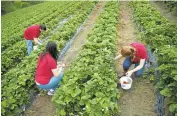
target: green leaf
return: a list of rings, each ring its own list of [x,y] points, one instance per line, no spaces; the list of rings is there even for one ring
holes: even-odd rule
[[[169,110],[170,108],[170,112],[174,112],[177,111],[177,104],[171,104]]]
[[[72,97],[76,97],[77,95],[81,93],[81,90],[78,88],[72,93],[71,94]]]
[[[96,99],[94,99],[92,100],[89,101],[94,105],[95,104],[97,104],[97,103]]]
[[[7,105],[6,101],[2,101],[1,103],[2,107],[7,107]]]
[[[101,79],[99,82],[100,85],[103,85],[104,83],[103,79],[102,81]]]
[[[174,76],[176,77],[172,78],[176,81],[177,81],[177,75]]]
[[[9,103],[15,103],[17,101],[14,99],[9,99]]]
[[[165,96],[167,97],[171,97],[172,93],[170,89],[168,88],[166,88],[162,90],[161,89],[160,93]]]
[[[66,112],[62,109],[61,111],[60,109],[60,114],[63,116],[67,115],[66,114]]]
[[[66,103],[69,103],[72,99],[70,96],[66,96],[65,99]]]
[[[90,96],[90,95],[84,95],[86,96],[82,96],[81,98],[82,100],[86,100],[91,97]]]
[[[96,95],[98,97],[104,97],[106,95],[101,92],[96,92],[95,96]]]

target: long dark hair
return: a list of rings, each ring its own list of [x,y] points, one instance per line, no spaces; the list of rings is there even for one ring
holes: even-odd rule
[[[47,54],[45,53],[49,53],[57,62],[58,55],[57,44],[55,42],[51,41],[49,41],[46,46],[46,48],[45,52],[42,53],[42,58]]]

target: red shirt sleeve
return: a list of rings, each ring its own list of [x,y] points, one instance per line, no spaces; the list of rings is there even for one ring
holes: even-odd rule
[[[54,75],[53,74],[52,69],[56,69],[57,68],[57,64],[54,58],[48,53],[42,58],[42,56],[41,54],[38,60],[38,65],[36,71],[35,78],[36,82],[38,82],[40,84],[47,84]]]

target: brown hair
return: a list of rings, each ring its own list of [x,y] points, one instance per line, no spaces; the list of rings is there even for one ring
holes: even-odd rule
[[[133,48],[130,46],[122,46],[121,49],[121,55],[124,56],[124,57],[133,55],[134,51],[135,52]]]

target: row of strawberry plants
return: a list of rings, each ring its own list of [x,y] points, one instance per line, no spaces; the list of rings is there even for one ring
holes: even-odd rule
[[[14,23],[12,22],[8,22],[8,20],[11,20],[18,23],[25,21],[26,19],[30,19],[31,14],[35,13],[34,12],[30,10],[32,9],[36,9],[36,11],[38,11],[40,13],[45,12],[42,10],[44,10],[43,7],[45,7],[45,11],[46,10],[50,8],[52,9],[53,5],[54,7],[56,3],[57,5],[57,2],[47,2],[49,3],[45,2],[45,4],[43,1],[43,3],[36,5],[35,5],[28,7],[18,10],[15,11],[7,14],[5,15],[3,15],[3,19],[5,20],[4,23],[9,26]],[[13,19],[9,19],[10,16],[11,18],[16,17],[12,20]],[[63,2],[60,3],[62,4],[65,2],[61,3]],[[20,15],[24,14],[23,15],[23,16]],[[52,8],[51,6],[52,4]],[[41,7],[42,9],[40,9]]]
[[[66,5],[70,3],[68,2],[44,2],[46,3],[39,4],[32,7],[25,8],[14,12],[3,16],[2,18],[3,22],[2,23],[2,27],[5,28],[1,31],[4,33],[8,35],[12,35],[12,34],[21,30],[20,27],[29,22],[32,22],[29,20],[40,20],[44,17],[48,16],[53,13],[57,10],[57,7],[63,7],[61,6]],[[15,29],[9,33],[6,33],[13,28]],[[14,28],[13,26],[15,25],[16,27]],[[49,12],[44,12],[44,11],[48,11]]]
[[[177,25],[171,24],[168,21],[165,17],[164,17],[156,10],[149,4],[146,2],[133,2],[132,6],[133,6],[134,19],[137,24],[139,25],[139,29],[141,30],[141,35],[140,33],[142,39],[146,44],[150,45],[152,51],[153,51],[157,58],[158,66],[155,70],[160,71],[160,75],[156,75],[159,77],[156,83],[156,88],[161,91],[160,92],[162,95],[170,99],[170,103],[169,101],[170,106],[169,110],[177,115],[177,87],[177,66],[176,68],[177,60]]]
[[[15,66],[20,62],[22,61],[25,56],[27,52],[26,42],[24,40],[19,42],[18,42],[11,47],[7,49],[3,52],[2,53],[2,74],[6,73],[9,69]],[[74,5],[73,4],[69,5],[70,6],[64,6],[68,9],[65,9],[63,6],[63,10],[59,10],[63,12],[57,12],[60,13],[60,17],[55,19],[50,19],[52,20],[47,23],[48,24],[47,26],[49,29],[47,30],[47,34],[51,33],[52,30],[49,28],[53,28],[56,27],[55,25],[59,24],[58,23],[58,20],[60,20],[64,18],[65,16],[66,18],[66,14],[67,12],[67,17],[75,12],[76,14],[78,11],[78,7],[83,3],[79,3]],[[50,26],[48,27],[48,25],[51,25],[51,23],[54,27],[50,27]],[[45,34],[41,35],[42,39],[45,35],[43,35]],[[56,21],[57,19],[57,23]],[[72,8],[71,6],[72,5]]]
[[[5,38],[6,40],[6,37],[10,37],[14,35],[20,31],[20,33],[22,29],[20,28],[26,27],[24,26],[28,23],[32,24],[31,21],[31,20],[35,20],[36,23],[36,20],[40,20],[47,16],[51,14],[54,9],[56,9],[56,5],[57,6],[59,5],[52,4],[48,4],[44,3],[42,4],[36,8],[35,9],[30,7],[31,10],[29,11],[26,9],[25,8],[21,10],[17,10],[19,11],[17,12],[15,12],[14,12],[8,15],[3,16],[2,19],[2,35],[3,33],[2,37],[3,39]],[[42,12],[45,10],[49,9],[49,6],[52,8],[48,11],[50,12]],[[20,12],[25,15],[22,15],[18,13],[19,12]],[[64,6],[64,3],[62,3],[61,2],[61,7],[62,5],[63,4]],[[53,6],[55,5],[55,7]]]
[[[59,1],[61,2],[48,2],[43,5],[42,3],[40,7],[39,5],[37,9],[35,8],[31,8],[30,11],[26,10],[26,9],[18,11],[23,14],[23,13],[25,10],[25,14],[23,16],[19,15],[19,14],[14,12],[13,15],[4,16],[3,19],[4,19],[3,22],[4,29],[2,30],[7,36],[7,34],[12,35],[14,33],[20,31],[21,31],[21,27],[19,26],[22,26],[22,28],[25,24],[26,26],[26,27],[30,25],[32,23],[30,22],[35,22],[39,21],[45,17],[50,19],[48,20],[52,19],[48,16],[55,14],[58,9],[62,9],[62,7],[66,6],[64,5],[72,4],[81,3],[79,2],[65,2]],[[12,26],[12,25],[16,25],[15,30],[13,31],[10,31],[10,33],[13,33],[11,34],[7,33],[5,33],[4,31],[6,28],[6,32],[9,32],[9,30],[11,30],[11,28],[8,28]],[[47,9],[51,9],[49,10],[47,11],[49,12],[43,12],[47,10]],[[24,17],[24,21],[19,21],[21,19],[23,19]],[[9,23],[4,23],[6,22],[10,22],[11,23],[9,26]],[[17,19],[19,20],[17,21],[15,20]],[[29,13],[26,13],[27,11]],[[27,14],[27,16],[25,15],[26,14]],[[8,16],[8,21],[7,19]],[[19,18],[20,16],[20,19],[18,19]],[[51,17],[54,18],[56,17]],[[59,12],[58,14],[60,14]],[[17,16],[18,18],[16,18]],[[36,10],[33,10],[34,9]]]
[[[43,32],[40,37],[43,38],[43,37],[48,35],[49,33],[50,35],[51,30],[52,30],[57,26],[59,21],[63,19],[65,17],[67,17],[77,10],[72,9],[74,10],[69,10],[67,9],[75,8],[75,9],[79,7],[79,5],[81,5],[80,1],[79,3],[75,2],[73,3],[69,3],[66,5],[62,4],[62,7],[57,6],[53,7],[56,8],[55,12],[53,12],[52,13],[49,11],[50,16],[49,14],[47,17],[43,17],[42,19],[38,18],[38,20],[36,20],[33,18],[32,17],[30,21],[28,21],[28,25],[29,27],[29,24],[46,24],[47,26],[47,30],[44,34]],[[19,33],[16,33],[13,37],[13,34],[10,38],[4,39],[3,38],[2,45],[2,51],[4,51],[9,48],[9,50],[11,46],[15,43],[19,41],[23,41],[24,40],[23,33],[24,30],[27,26],[24,26],[27,24],[23,24],[23,26],[21,28]],[[52,11],[52,9],[50,10]]]
[[[9,66],[9,68],[13,68],[12,67],[17,65],[24,57],[23,54],[25,54],[26,50],[26,48],[25,50],[26,46],[25,42],[20,42],[15,45],[18,45],[14,47],[16,48],[21,45],[21,49],[10,49],[12,50],[8,52],[5,54],[10,54],[10,56],[6,55],[2,55],[3,59],[4,62],[2,62],[2,69],[4,65],[3,64],[5,64],[5,66]],[[76,24],[70,26],[70,24],[68,23],[73,22],[71,23],[77,22],[80,20],[82,21],[85,17],[80,17],[79,15],[81,11],[83,15],[85,13],[87,14],[88,12],[87,11],[83,11],[84,9],[82,9],[78,10],[78,6],[82,6],[80,5],[85,3],[83,2],[75,6],[68,8],[68,10],[64,10],[68,13],[72,12],[74,16],[75,17],[77,17],[77,19],[76,18],[69,19],[71,20],[69,22],[64,25],[67,25],[62,28],[58,29],[56,33],[52,36],[50,37],[53,38],[53,37],[56,38],[56,37],[59,38],[62,42],[63,37],[62,36],[67,34],[64,34],[68,31],[67,30],[74,30],[75,28],[75,26],[74,25]],[[70,37],[68,36],[64,37],[66,38]],[[68,33],[67,36],[68,34],[72,35],[73,34]],[[62,32],[60,31],[65,31],[63,32],[61,33]],[[74,10],[75,12],[75,13],[73,12]],[[73,31],[71,32],[75,33]],[[62,34],[57,34],[60,33]],[[82,7],[84,8],[84,6]],[[79,20],[78,19],[79,18],[80,18]],[[68,12],[69,11],[71,12]],[[65,16],[65,13],[64,14]]]
[[[46,36],[50,31],[51,30],[53,30],[57,24],[59,20],[60,20],[64,17],[66,17],[76,10],[70,11],[68,13],[68,7],[70,10],[70,6],[72,8],[77,6],[73,6],[74,4],[76,5],[76,3],[78,8],[80,4],[81,6],[81,3],[73,2],[75,3],[69,3],[66,5],[62,4],[61,3],[62,7],[58,6],[53,7],[55,8],[55,12],[52,12],[51,14],[52,8],[50,12],[50,9],[49,12],[50,15],[46,16],[48,17],[44,17],[43,16],[42,21],[39,17],[38,20],[36,20],[33,18],[32,17],[30,21],[27,21],[31,24],[36,23],[41,24],[45,23],[47,26],[47,32],[43,33],[42,32],[42,36]],[[22,28],[21,28],[19,33],[15,34],[15,36],[12,35],[12,38],[9,38],[5,40],[3,39],[2,43],[3,41],[4,45],[3,43],[2,46],[3,51],[7,48],[12,46],[15,43],[19,41],[23,41],[24,40],[23,36],[23,32],[25,28],[23,28],[28,26],[24,26],[27,24],[22,24]]]
[[[37,60],[39,53],[45,49],[45,48],[46,42],[43,46],[39,46],[39,49],[34,51],[30,56],[26,56],[22,62],[17,65],[18,66],[8,71],[9,72],[4,75],[4,79],[2,81],[2,89],[1,100],[2,100],[1,104],[1,108],[2,116],[8,116],[6,115],[12,116],[14,115],[15,116],[18,114],[19,110],[19,108],[25,104],[28,104],[29,100],[29,94],[32,92],[37,90],[34,79],[34,74],[36,67]],[[76,30],[78,26],[82,24],[84,20],[92,9],[94,5],[94,2],[83,2],[82,7],[82,11],[78,12],[77,14],[73,15],[72,21],[66,25],[65,24],[63,28],[68,29],[71,27],[74,26],[76,27],[75,30],[68,30],[68,32],[67,34],[66,32],[65,34],[65,30],[59,32],[63,35],[60,37],[64,36],[69,37],[68,38],[64,40],[60,40],[60,38],[55,38],[49,39],[56,42],[60,50],[63,47],[67,40],[69,40],[72,35]],[[71,33],[71,36],[67,36],[69,32],[70,35]],[[77,20],[78,18],[83,19],[81,20]]]
[[[163,1],[165,5],[169,8],[170,11],[174,11],[177,10],[177,1]]]
[[[118,2],[106,2],[106,4],[103,11],[98,18],[93,29],[89,34],[87,38],[87,41],[83,48],[80,52],[79,55],[71,65],[71,67],[66,71],[61,84],[60,88],[57,89],[52,99],[55,103],[57,108],[56,115],[59,116],[72,116],[76,115],[87,116],[109,116],[117,114],[119,108],[117,105],[117,96],[119,96],[119,93],[116,88],[117,84],[116,83],[116,74],[113,63],[113,60],[110,59],[111,55],[113,57],[116,51],[116,37],[117,39],[116,31],[116,27],[118,20],[118,5],[117,7]]]
[[[8,24],[4,23],[6,21],[5,18],[2,18],[2,25],[6,26],[5,27],[1,29],[3,30],[5,29],[8,31],[2,31],[2,49],[3,51],[9,47],[10,47],[15,43],[19,41],[22,41],[24,37],[23,38],[23,33],[24,29],[28,27],[29,25],[34,24],[37,22],[42,22],[41,24],[51,20],[52,19],[56,19],[55,17],[59,16],[57,15],[61,13],[62,13],[63,9],[71,4],[72,3],[65,3],[61,2],[61,4],[49,4],[50,7],[53,7],[47,12],[41,12],[44,11],[47,9],[48,9],[47,4],[46,5],[45,4],[39,7],[38,8],[43,11],[38,11],[36,8],[35,10],[31,8],[31,10],[29,13],[28,12],[26,12],[30,17],[31,18],[26,20],[26,21],[18,23],[19,22],[15,22],[11,21],[15,18],[10,18],[15,15],[10,15],[8,21],[11,22],[11,26],[8,26]],[[35,12],[35,13],[31,14],[30,13],[31,11]],[[25,16],[21,15],[23,16],[18,16],[23,18]],[[40,14],[34,14],[36,13],[41,13]],[[20,9],[19,13],[21,11]],[[55,12],[52,11],[55,10]],[[47,19],[49,20],[44,20]],[[46,7],[44,7],[45,5]],[[16,14],[15,12],[14,14]]]

